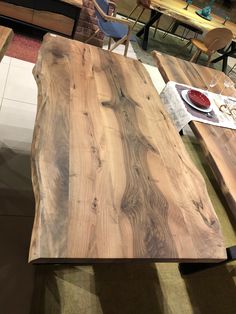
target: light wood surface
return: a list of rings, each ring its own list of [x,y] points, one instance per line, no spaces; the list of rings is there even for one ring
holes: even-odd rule
[[[0,26],[0,61],[2,60],[3,56],[4,56],[8,46],[10,43],[13,37],[13,33],[12,29],[6,27]]]
[[[16,5],[2,1],[0,1],[0,15],[3,15],[9,17],[32,24],[48,29],[59,32],[66,35],[71,35],[75,21],[73,19],[63,15],[52,12],[32,9],[21,6]],[[77,6],[82,1],[73,0],[67,0],[71,2],[78,2]]]
[[[148,74],[140,62],[76,41],[48,34],[44,39],[34,71],[39,90],[38,107],[32,146],[32,177],[36,203],[36,211],[31,243],[29,260],[33,262],[83,262],[140,260],[157,261],[219,261],[226,258],[226,254],[219,223],[208,196],[204,180],[190,159],[179,136],[166,113]]]
[[[46,11],[42,11],[34,10],[32,23],[35,25],[48,29],[56,31],[67,35],[71,35],[74,24],[74,20],[61,14],[54,13]]]
[[[236,218],[236,131],[234,130],[208,125],[197,122],[191,122],[190,126],[193,130],[195,134],[200,140],[206,156],[227,202],[235,218]],[[225,74],[216,70],[185,61],[168,55],[162,54],[158,52],[154,52],[154,56],[157,62],[157,65],[166,83],[167,81],[173,81],[204,89],[208,87],[210,82],[213,77],[219,77],[218,84],[210,90],[217,93],[222,92]],[[236,90],[229,88],[223,91],[223,94],[236,97]]]
[[[33,9],[20,6],[9,3],[2,1],[0,1],[0,15],[2,15],[23,21],[28,23],[32,23],[33,15],[34,10]]]
[[[82,8],[83,4],[83,0],[61,0],[59,1],[64,2],[80,8]]]
[[[204,31],[208,31],[215,28],[221,27],[225,27],[229,29],[233,32],[235,39],[236,37],[236,24],[230,21],[226,21],[226,25],[223,25],[224,19],[216,15],[212,14],[212,21],[209,21],[201,17],[194,12],[197,10],[199,10],[199,8],[193,5],[189,5],[188,10],[184,10],[184,7],[186,7],[186,2],[179,0],[150,0],[150,8],[158,11],[164,14],[172,17],[180,21],[195,27],[199,29]]]

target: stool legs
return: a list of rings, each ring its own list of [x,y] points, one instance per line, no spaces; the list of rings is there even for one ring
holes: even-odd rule
[[[198,48],[192,57],[191,56],[190,62],[192,62],[196,61],[201,53],[201,52]]]
[[[131,16],[136,10],[139,6],[138,3],[132,10],[127,18],[127,21]]]

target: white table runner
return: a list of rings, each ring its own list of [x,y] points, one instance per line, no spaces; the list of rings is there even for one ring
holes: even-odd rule
[[[236,98],[228,97],[217,94],[190,86],[169,81],[166,85],[160,95],[163,103],[167,111],[170,115],[178,131],[181,131],[188,123],[192,121],[196,121],[213,125],[227,128],[236,129]],[[192,108],[184,101],[181,95],[181,91],[185,89],[193,89],[198,90],[204,93],[210,99],[212,107],[212,112],[208,115]],[[230,115],[229,108],[235,115]],[[224,112],[222,112],[224,108]]]

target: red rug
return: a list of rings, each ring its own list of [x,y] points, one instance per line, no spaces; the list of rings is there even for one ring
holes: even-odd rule
[[[42,40],[38,38],[31,37],[26,34],[15,33],[14,37],[11,43],[8,48],[7,52],[6,53],[7,56],[12,57],[26,61],[34,63],[36,62],[39,49],[41,45]]]

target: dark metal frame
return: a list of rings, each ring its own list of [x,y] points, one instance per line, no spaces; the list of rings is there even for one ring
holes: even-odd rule
[[[211,61],[212,63],[216,63],[222,60],[223,60],[222,70],[225,74],[226,73],[227,67],[228,57],[232,56],[233,58],[236,53],[236,42],[233,41],[230,46],[229,49],[227,49],[225,53],[221,54],[223,55]]]
[[[136,35],[137,37],[141,37],[144,33],[144,37],[142,43],[142,48],[145,50],[147,50],[149,34],[149,30],[152,25],[158,20],[159,20],[162,15],[162,13],[154,10],[151,10],[151,13],[149,21],[141,28]]]

